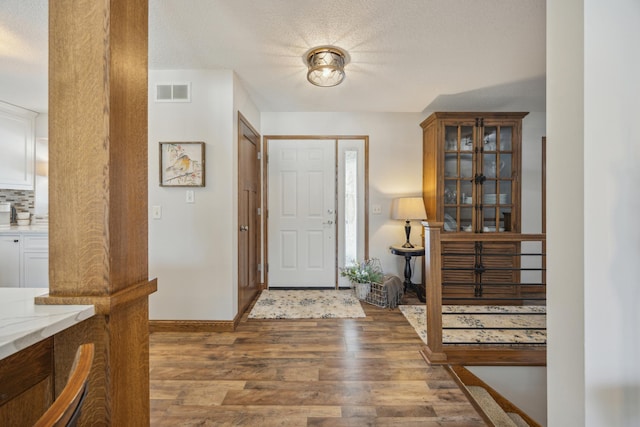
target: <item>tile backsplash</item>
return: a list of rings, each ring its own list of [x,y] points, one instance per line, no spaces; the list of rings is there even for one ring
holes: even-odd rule
[[[18,190],[0,189],[0,202],[8,202],[15,207],[17,212],[23,211],[34,212],[34,202],[35,200],[34,191],[26,190]]]

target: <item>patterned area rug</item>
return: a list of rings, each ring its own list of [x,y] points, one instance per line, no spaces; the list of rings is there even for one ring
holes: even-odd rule
[[[541,306],[443,306],[443,344],[465,344],[482,343],[505,344],[546,344],[546,307]],[[422,305],[400,305],[400,310],[414,328],[423,341],[427,343],[426,318],[426,307]]]
[[[252,319],[299,319],[322,318],[355,318],[366,317],[359,300],[355,297],[352,290],[264,290],[255,304],[248,317]]]

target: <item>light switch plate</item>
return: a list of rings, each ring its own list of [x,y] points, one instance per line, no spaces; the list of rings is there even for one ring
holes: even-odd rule
[[[381,209],[381,205],[377,204],[373,204],[372,206],[371,204],[372,212],[372,213],[377,215],[381,214],[382,210]]]
[[[161,219],[162,215],[162,210],[161,206],[152,206],[152,218],[155,219]]]
[[[194,191],[192,190],[187,190],[186,193],[186,203],[193,203],[195,202],[195,198]]]

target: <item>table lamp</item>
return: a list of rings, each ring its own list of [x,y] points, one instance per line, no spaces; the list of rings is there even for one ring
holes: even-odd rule
[[[392,219],[405,220],[406,243],[401,247],[406,248],[415,248],[410,242],[411,220],[422,220],[427,219],[427,217],[422,197],[403,197],[394,199],[392,203]]]

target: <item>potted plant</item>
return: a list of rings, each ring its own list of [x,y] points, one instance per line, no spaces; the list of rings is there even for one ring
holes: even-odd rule
[[[381,283],[383,278],[383,272],[378,259],[370,259],[359,262],[354,260],[352,264],[341,269],[341,276],[346,277],[349,279],[355,291],[357,298],[362,300],[366,298],[370,291],[371,287],[371,283]]]

